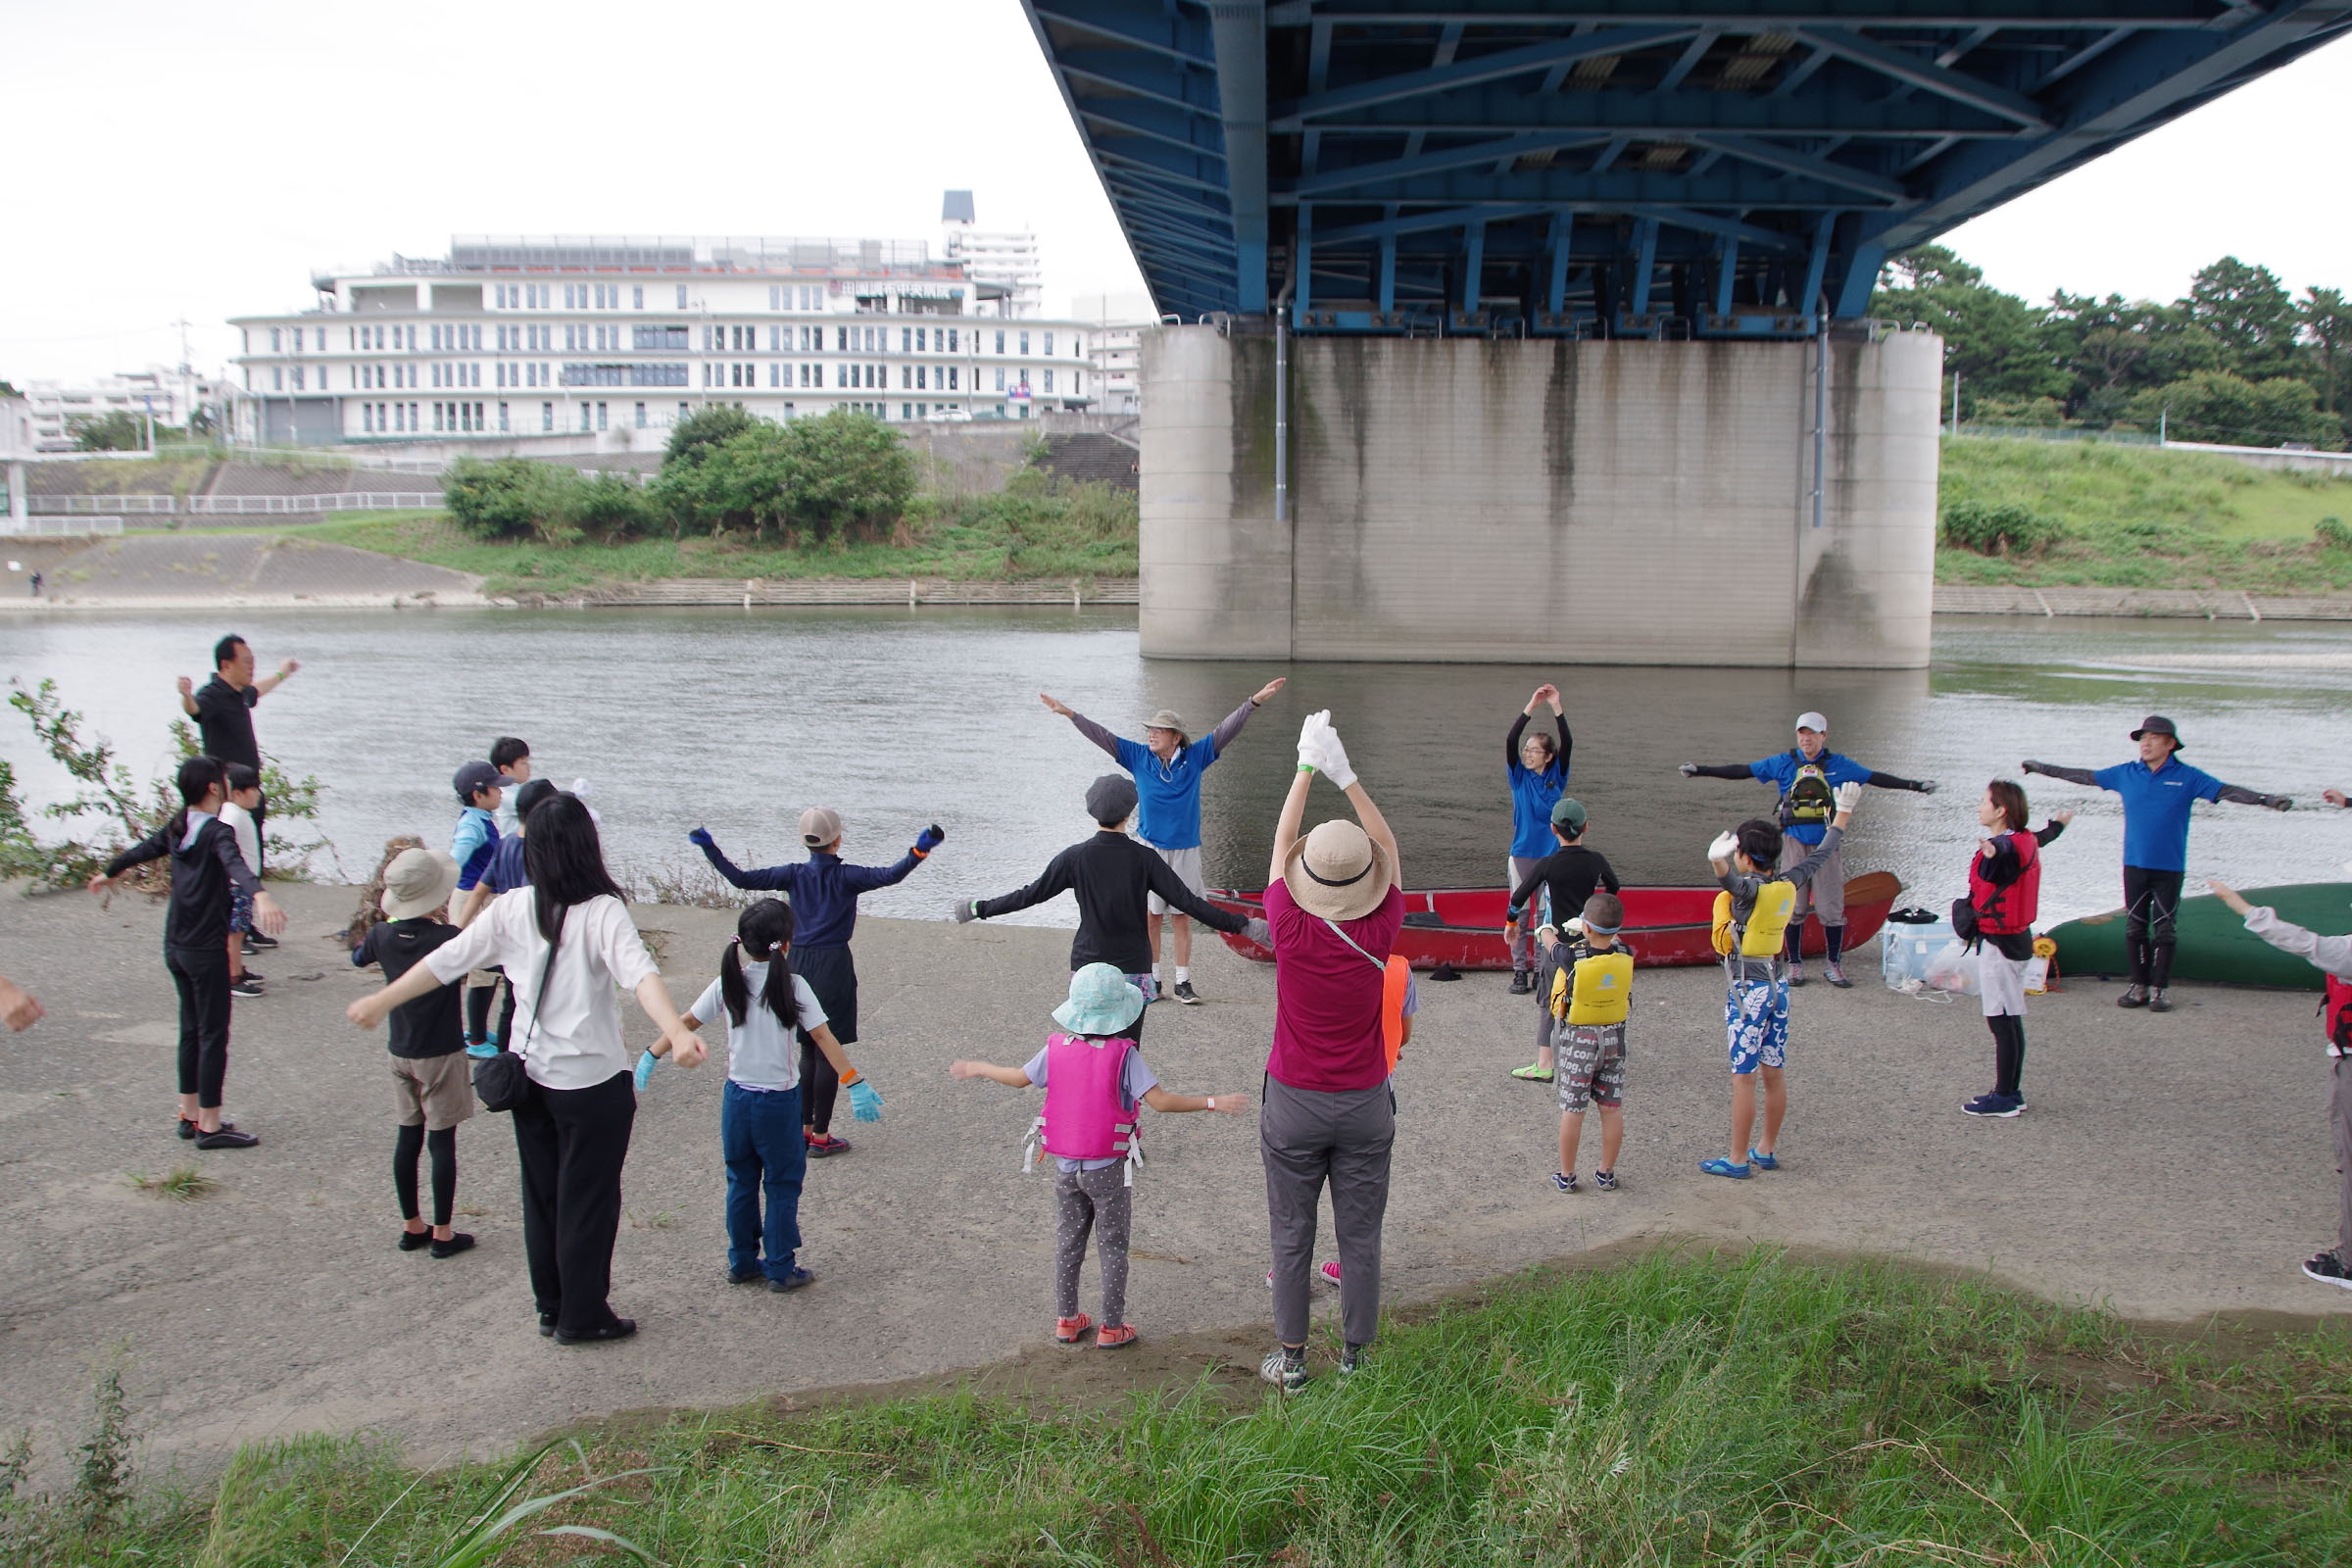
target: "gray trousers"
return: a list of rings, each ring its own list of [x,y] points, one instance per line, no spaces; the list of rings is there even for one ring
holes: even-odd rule
[[[1539,892],[1522,911],[1520,933],[1509,949],[1513,969],[1520,970],[1530,968],[1536,950],[1532,929],[1539,922],[1536,905],[1542,896]],[[1505,860],[1509,891],[1515,892],[1532,873],[1539,862],[1538,858],[1512,856]]]
[[[2339,1227],[2337,1249],[2338,1256],[2352,1266],[2352,1058],[2336,1057],[2330,1059],[2331,1077],[2330,1118],[2333,1152],[2339,1175]]]
[[[1308,1298],[1320,1196],[1328,1179],[1340,1257],[1343,1332],[1348,1344],[1371,1345],[1378,1323],[1382,1228],[1389,1192],[1395,1124],[1393,1093],[1387,1084],[1356,1091],[1321,1092],[1297,1089],[1268,1077],[1264,1083],[1260,1135],[1271,1237],[1275,1324],[1278,1341],[1287,1346],[1304,1345],[1308,1334]]]
[[[1125,1185],[1123,1165],[1115,1163],[1096,1170],[1056,1171],[1056,1314],[1063,1319],[1078,1316],[1081,1272],[1091,1230],[1097,1244],[1102,1294],[1101,1324],[1109,1328],[1125,1323],[1125,1299],[1129,1261],[1132,1190]]]

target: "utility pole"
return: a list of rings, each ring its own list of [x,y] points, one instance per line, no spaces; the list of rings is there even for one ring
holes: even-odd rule
[[[1952,395],[1951,433],[1956,439],[1960,428],[1960,396],[1961,374],[1955,370],[1952,376]]]

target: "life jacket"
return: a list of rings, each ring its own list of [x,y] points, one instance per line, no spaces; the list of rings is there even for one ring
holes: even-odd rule
[[[2038,889],[2041,867],[2038,856],[2039,842],[2032,832],[2020,831],[2009,836],[2022,868],[2018,879],[2007,886],[1995,886],[1984,874],[1985,858],[1979,854],[1970,860],[1968,904],[1975,909],[1978,932],[1987,937],[2029,933],[2037,916]]]
[[[1750,917],[1743,929],[1734,927],[1730,890],[1719,891],[1714,904],[1712,925],[1713,946],[1719,956],[1731,956],[1736,943],[1740,956],[1769,957],[1783,954],[1786,934],[1795,906],[1796,889],[1792,881],[1775,880],[1760,885]]]
[[[1581,956],[1555,973],[1551,1003],[1552,1014],[1573,1026],[1623,1024],[1629,1017],[1633,956],[1623,948],[1595,954],[1579,946]]]
[[[2332,974],[2325,976],[2325,993],[2321,1012],[2326,1036],[2333,1054],[2352,1055],[2352,984]]]
[[[1410,981],[1409,963],[1402,956],[1391,956],[1384,968],[1383,994],[1381,1019],[1387,1063],[1393,1073],[1399,1057],[1403,1043],[1405,1021],[1403,1007]]]
[[[1805,760],[1800,750],[1792,748],[1788,755],[1798,765],[1781,804],[1780,815],[1784,826],[1823,826],[1830,822],[1834,813],[1834,792],[1827,776],[1826,764],[1830,755],[1826,750],[1818,760]]]
[[[1125,1182],[1129,1187],[1142,1157],[1137,1132],[1139,1107],[1124,1095],[1124,1062],[1137,1046],[1128,1039],[1099,1040],[1055,1032],[1048,1041],[1046,1100],[1030,1130],[1024,1153],[1024,1174],[1034,1169],[1039,1152],[1073,1159],[1122,1158],[1126,1163]]]

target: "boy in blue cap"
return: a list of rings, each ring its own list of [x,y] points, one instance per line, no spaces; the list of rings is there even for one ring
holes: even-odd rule
[[[2177,759],[2182,744],[2173,719],[2152,713],[2130,735],[2140,747],[2137,760],[2094,771],[2026,760],[2022,770],[2119,793],[2124,802],[2126,944],[2132,977],[2117,1005],[2162,1013],[2171,1010],[2168,988],[2176,942],[2176,917],[2183,882],[2191,808],[2196,800],[2233,802],[2282,810],[2291,809],[2292,800],[2230,785]]]

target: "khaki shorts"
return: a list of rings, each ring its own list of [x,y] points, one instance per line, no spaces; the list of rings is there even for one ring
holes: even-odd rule
[[[1147,845],[1175,871],[1180,880],[1197,896],[1206,897],[1200,847],[1196,846],[1188,849],[1170,850]],[[1149,913],[1162,916],[1170,911],[1170,906],[1155,893],[1148,897]]]
[[[396,1056],[390,1058],[400,1126],[423,1124],[431,1131],[452,1127],[471,1117],[476,1106],[469,1074],[470,1059],[461,1051],[422,1058]]]

